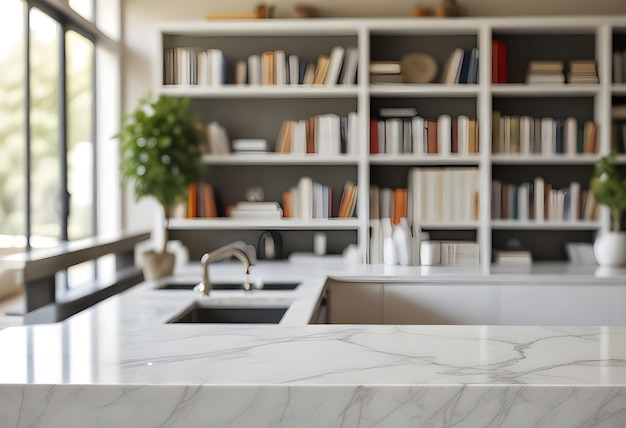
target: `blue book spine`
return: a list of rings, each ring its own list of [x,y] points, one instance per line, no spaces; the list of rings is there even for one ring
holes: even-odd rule
[[[467,84],[468,82],[469,63],[470,63],[471,52],[469,51],[464,51],[461,67],[461,70],[459,79],[459,83],[463,84]]]
[[[556,134],[556,147],[555,145],[556,150],[555,150],[557,154],[563,154],[564,152],[563,133],[563,119],[559,118],[555,120]]]
[[[299,84],[303,84],[304,77],[306,66],[307,64],[305,60],[301,59],[299,61]]]

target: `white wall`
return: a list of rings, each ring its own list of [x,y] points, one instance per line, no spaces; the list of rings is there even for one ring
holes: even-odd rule
[[[154,87],[150,57],[156,54],[155,46],[157,38],[155,25],[162,21],[202,19],[206,13],[250,13],[260,1],[250,0],[204,0],[123,0],[123,37],[125,48],[123,55],[123,107],[125,111],[131,110],[136,104],[138,99]],[[605,15],[624,14],[626,20],[626,0],[456,0],[468,16],[512,16],[535,15],[579,15],[594,14]],[[417,5],[435,10],[440,0],[421,0],[408,2],[404,0],[317,0],[309,2],[318,8],[321,16],[347,17],[352,16],[364,17],[399,16],[409,16],[412,8]],[[146,230],[158,217],[158,208],[148,200],[136,205],[132,195],[127,191],[124,200],[124,227],[128,230]],[[293,5],[305,2],[301,0],[273,0],[277,17],[292,17]]]

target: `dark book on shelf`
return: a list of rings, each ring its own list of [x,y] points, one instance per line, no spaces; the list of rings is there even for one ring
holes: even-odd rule
[[[370,118],[370,153],[375,154],[379,153],[378,129],[378,118]]]
[[[507,49],[505,42],[498,40],[492,40],[492,83],[507,83],[508,80],[507,71],[508,56]]]
[[[465,84],[470,83],[468,82],[469,78],[470,64],[471,55],[471,51],[466,50],[463,53],[459,81],[458,83]]]

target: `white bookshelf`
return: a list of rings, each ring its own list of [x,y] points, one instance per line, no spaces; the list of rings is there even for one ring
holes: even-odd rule
[[[327,112],[344,113],[351,110],[359,112],[359,153],[331,158],[311,155],[256,154],[203,157],[209,169],[246,171],[251,168],[257,173],[263,169],[274,184],[285,187],[282,171],[312,175],[349,177],[359,185],[356,218],[307,221],[293,220],[262,221],[258,220],[206,219],[172,220],[172,230],[207,231],[251,230],[320,231],[350,231],[365,260],[369,238],[368,186],[385,174],[396,174],[392,179],[399,183],[409,167],[472,166],[480,170],[480,218],[475,222],[418,225],[421,229],[441,231],[454,237],[455,231],[473,232],[480,245],[482,270],[489,270],[493,242],[499,233],[554,232],[590,240],[593,233],[609,227],[609,218],[604,211],[597,221],[557,222],[527,222],[491,219],[489,190],[491,183],[504,170],[511,168],[523,175],[526,170],[578,174],[574,178],[586,189],[595,163],[610,151],[611,97],[626,96],[626,84],[612,84],[611,79],[613,42],[615,33],[626,34],[623,16],[570,17],[427,19],[408,18],[229,21],[164,22],[157,31],[157,42],[153,53],[155,92],[159,94],[192,98],[192,104],[207,119],[235,118],[241,107],[248,120],[231,122],[232,129],[253,138],[256,129],[274,146],[278,130],[276,124],[292,115],[299,117]],[[277,86],[227,85],[214,87],[162,86],[162,48],[189,45],[223,49],[229,62],[243,59],[264,49],[284,49],[311,60],[336,45],[359,47],[358,83],[353,85]],[[463,156],[369,154],[369,119],[379,107],[396,104],[400,106],[414,105],[426,116],[466,114],[480,122],[479,154]],[[508,114],[562,117],[571,114],[582,120],[593,120],[598,126],[597,154],[534,156],[491,153],[491,122],[493,109]],[[370,60],[398,59],[402,51],[424,51],[435,57],[439,67],[436,82],[452,47],[478,48],[480,52],[479,83],[470,85],[418,84],[369,84],[368,65]],[[523,64],[530,59],[595,59],[600,83],[596,85],[530,85],[522,83],[525,71]],[[491,84],[491,41],[504,38],[509,44],[509,84]],[[626,155],[619,155],[618,163],[626,165]],[[342,192],[338,185],[333,192]]]
[[[315,154],[300,155],[296,154],[266,153],[236,153],[238,154],[220,155],[203,155],[203,164],[209,165],[356,165],[360,162],[356,156],[348,155],[336,156],[332,157]]]
[[[220,218],[197,218],[193,219],[171,219],[170,224],[170,230],[194,230],[198,231],[207,230],[263,230],[267,229],[274,230],[327,230],[331,231],[342,230],[358,230],[360,226],[358,220],[354,219],[318,219],[308,220],[286,219],[242,219]]]

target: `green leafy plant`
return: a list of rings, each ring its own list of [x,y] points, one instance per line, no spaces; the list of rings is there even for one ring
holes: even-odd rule
[[[602,158],[596,165],[593,177],[591,178],[590,187],[598,203],[604,204],[610,209],[612,218],[612,228],[615,232],[620,231],[620,222],[622,213],[626,208],[626,179],[623,179],[615,163],[615,155],[611,154]]]
[[[189,184],[198,180],[203,175],[203,166],[201,159],[200,145],[202,137],[199,131],[197,115],[189,110],[189,99],[160,96],[155,102],[149,95],[140,100],[138,107],[132,112],[123,117],[121,129],[117,135],[121,144],[121,170],[124,182],[133,182],[137,200],[149,196],[154,197],[162,207],[165,219],[165,232],[162,253],[166,251],[171,206],[186,199]]]

